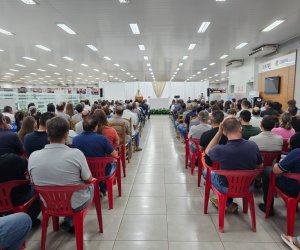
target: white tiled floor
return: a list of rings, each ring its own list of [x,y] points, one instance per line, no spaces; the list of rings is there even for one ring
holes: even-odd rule
[[[85,249],[118,250],[181,250],[212,249],[216,250],[227,249],[234,250],[261,249],[265,250],[286,249],[280,238],[280,234],[286,230],[286,219],[284,203],[278,198],[275,203],[276,216],[265,221],[263,212],[262,214],[256,206],[257,233],[252,233],[249,215],[245,215],[240,212],[236,215],[227,214],[225,218],[225,234],[218,233],[218,217],[217,210],[210,205],[208,215],[203,215],[203,186],[197,189],[197,170],[194,177],[190,176],[190,171],[184,169],[184,146],[175,139],[174,130],[168,116],[153,116],[147,123],[142,135],[141,142],[144,151],[134,154],[131,163],[127,165],[127,177],[122,179],[122,186],[123,196],[119,197],[114,192],[114,210],[108,210],[107,198],[102,199],[102,205],[104,225],[104,233],[99,235],[98,230],[95,209],[91,209],[85,220],[84,237]],[[50,225],[47,237],[47,249],[76,249],[75,237],[62,231],[55,233],[51,231]],[[34,250],[40,247],[41,230],[39,228],[31,233],[27,243],[27,249]],[[300,234],[299,215],[295,222],[295,232]],[[255,199],[257,203],[261,202],[261,194],[257,193]]]

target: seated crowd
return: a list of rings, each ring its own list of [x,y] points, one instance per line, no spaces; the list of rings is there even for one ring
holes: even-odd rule
[[[213,162],[218,162],[220,166],[220,170],[250,170],[264,167],[261,176],[256,178],[255,182],[251,187],[251,189],[263,187],[263,202],[259,204],[259,209],[265,212],[271,174],[272,170],[277,176],[276,181],[276,185],[282,192],[291,197],[297,198],[299,193],[300,187],[298,181],[279,175],[282,173],[300,173],[300,126],[299,111],[294,100],[288,101],[286,111],[282,111],[282,104],[270,101],[259,101],[252,105],[247,99],[227,101],[209,101],[201,100],[188,101],[186,104],[183,100],[173,100],[170,109],[178,139],[185,143],[190,139],[196,139],[200,140],[200,151],[198,155],[198,161],[202,161],[201,157],[208,166],[213,166]],[[218,191],[222,193],[227,193],[228,187],[227,179],[211,171],[211,182]],[[264,166],[263,151],[272,152],[290,151],[281,156],[282,160],[276,159],[277,164],[270,166]],[[234,203],[232,198],[228,198],[226,206],[227,211],[236,212],[238,209],[238,204]],[[193,142],[188,142],[187,146],[191,152],[196,152],[196,148]],[[214,206],[218,207],[218,199],[212,198],[210,199]],[[270,211],[270,215],[274,215],[273,203]],[[203,177],[206,178],[206,171],[204,168]],[[287,150],[285,145],[290,145]]]
[[[116,158],[120,155],[120,143],[128,143],[131,151],[141,151],[139,140],[141,130],[146,118],[150,119],[150,111],[146,99],[141,102],[128,101],[124,103],[120,101],[102,101],[96,102],[91,106],[88,100],[83,100],[74,107],[72,103],[60,103],[55,106],[51,103],[47,105],[47,112],[42,113],[38,112],[36,107],[32,102],[28,106],[28,112],[18,111],[14,113],[12,107],[6,106],[3,113],[0,113],[0,183],[4,184],[10,181],[29,180],[34,184],[44,186],[69,185],[80,185],[91,182],[93,178],[89,169],[86,158],[104,157],[108,156]],[[40,224],[38,217],[41,211],[40,200],[36,199],[30,205],[25,214],[11,214],[2,211],[0,221],[0,249],[21,249],[21,245],[30,229]],[[30,181],[23,185],[13,188],[10,198],[14,207],[25,203],[37,195]],[[91,185],[88,189],[75,192],[72,198],[72,207],[74,211],[80,211],[89,205],[94,195],[94,190]],[[72,218],[66,217],[60,228],[71,233],[75,232]],[[110,123],[124,124],[126,136],[126,142],[122,142],[117,132],[120,127],[111,127]],[[116,164],[106,164],[105,175],[109,178],[116,170]],[[99,186],[102,196],[106,195],[106,184],[101,182]],[[6,234],[15,241],[4,240]]]

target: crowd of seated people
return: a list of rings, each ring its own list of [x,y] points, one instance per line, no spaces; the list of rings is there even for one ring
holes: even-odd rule
[[[300,157],[299,148],[300,137],[299,122],[300,124],[299,111],[294,100],[288,101],[286,111],[282,110],[282,104],[276,102],[260,100],[252,105],[247,99],[236,100],[230,101],[210,101],[198,100],[190,101],[186,103],[182,100],[173,100],[170,110],[177,135],[184,141],[188,138],[199,139],[201,152],[205,162],[209,166],[213,166],[213,162],[219,162],[221,170],[246,170],[255,169],[262,166],[263,160],[261,151],[276,152],[282,152],[285,144],[289,144],[289,151],[286,157],[283,156],[281,161],[274,166],[265,166],[261,177],[256,178],[254,187],[258,188],[263,187],[263,203],[259,203],[259,209],[265,212],[268,193],[270,176],[272,171],[276,174],[285,173],[300,173]],[[283,192],[292,197],[297,197],[300,189],[298,182],[279,175],[276,180],[276,184]],[[228,187],[225,179],[212,172],[211,177],[212,184],[222,193],[226,193]],[[236,212],[239,206],[232,199],[228,199],[227,204],[227,211]],[[218,208],[218,200],[214,198],[210,198],[211,202]],[[195,146],[190,141],[189,149],[195,152]],[[275,214],[272,205],[270,215]],[[191,126],[189,125],[195,121],[199,122]],[[205,170],[202,176],[206,177]]]
[[[88,157],[104,157],[108,156],[116,158],[119,154],[120,139],[116,130],[119,128],[110,127],[110,122],[126,123],[126,141],[133,146],[132,140],[135,140],[136,151],[142,150],[139,144],[140,131],[139,127],[144,125],[146,118],[150,118],[150,110],[146,100],[140,102],[134,101],[100,101],[90,105],[89,100],[83,100],[75,105],[71,103],[62,102],[57,104],[49,103],[47,107],[47,112],[40,113],[34,103],[28,104],[28,111],[18,111],[14,112],[12,107],[6,106],[0,116],[0,183],[5,183],[9,181],[29,180],[36,185],[78,185],[91,182],[92,178],[86,159]],[[9,234],[11,229],[6,223],[17,223],[23,219],[22,225],[15,230],[15,246],[10,242],[0,242],[0,248],[7,249],[6,244],[19,247],[8,249],[19,249],[29,230],[41,224],[38,218],[42,208],[37,198],[29,207],[26,212],[29,217],[25,215],[4,213],[0,216],[6,216],[0,219],[0,236]],[[10,197],[14,206],[18,206],[37,196],[36,192],[31,183],[27,181],[24,185],[14,188]],[[76,211],[82,210],[90,203],[94,193],[92,187],[87,190],[77,191],[72,198],[72,208]],[[66,217],[60,228],[72,233],[74,232],[73,222],[71,218]],[[105,173],[107,177],[116,171],[116,164],[107,164]],[[106,196],[106,187],[104,182],[99,184],[102,196]],[[132,125],[132,131],[129,125],[128,118]],[[29,224],[27,218],[31,219]]]

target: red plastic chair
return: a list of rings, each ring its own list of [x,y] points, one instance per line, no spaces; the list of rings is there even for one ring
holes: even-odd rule
[[[47,231],[48,223],[50,216],[52,217],[53,227],[54,232],[58,231],[59,227],[59,217],[63,217],[72,216],[73,218],[75,231],[77,250],[83,250],[83,224],[84,218],[88,212],[93,202],[90,203],[87,207],[82,210],[78,212],[74,212],[71,205],[71,199],[74,192],[88,188],[90,186],[94,185],[94,194],[93,201],[94,201],[97,213],[99,229],[100,233],[103,233],[102,214],[101,209],[100,196],[98,184],[96,178],[92,182],[85,185],[61,186],[33,186],[43,200],[41,202],[43,219],[42,224],[42,230],[41,249],[45,250]]]
[[[272,201],[275,192],[281,196],[285,203],[287,208],[287,235],[292,236],[293,236],[294,232],[294,221],[298,202],[300,202],[300,191],[297,198],[291,197],[282,192],[276,185],[276,176],[272,171],[269,187],[266,210],[266,218],[268,218],[269,217]],[[300,174],[288,174],[284,173],[280,175],[292,179],[297,180],[300,186]]]
[[[87,162],[89,166],[91,173],[94,178],[96,178],[98,183],[104,181],[106,182],[108,197],[109,209],[113,209],[113,185],[116,179],[117,179],[118,188],[119,196],[121,196],[121,181],[120,160],[120,156],[116,159],[112,157],[100,157],[96,158],[87,158]],[[116,163],[117,167],[116,171],[109,177],[107,178],[105,174],[105,170],[106,166],[109,163]]]
[[[122,165],[123,172],[123,176],[126,177],[126,156],[125,149],[123,144],[120,144],[118,148],[118,150],[120,158]]]
[[[206,168],[210,167],[206,164],[205,159],[202,151],[199,146],[199,153],[197,153],[201,156],[201,160],[198,160],[198,187],[200,187],[201,182],[201,178],[203,171],[204,166]],[[212,168],[215,169],[219,169],[220,167],[220,166],[219,162],[213,162],[212,165],[213,165]]]
[[[37,198],[39,194],[34,195],[31,199],[24,203],[18,206],[14,206],[11,200],[11,193],[14,187],[15,188],[21,186],[30,184],[30,180],[18,180],[16,181],[11,181],[0,183],[0,213],[11,213],[26,212],[28,209]],[[22,250],[23,249],[25,248],[25,243],[24,241]]]
[[[19,180],[15,181],[11,181],[0,183],[0,213],[9,213],[26,212],[31,205],[36,199],[38,196],[37,194],[35,195],[29,200],[23,204],[16,206],[13,205],[11,199],[11,193],[14,187],[15,188],[21,186],[30,184],[30,180]]]
[[[206,184],[205,188],[204,205],[204,214],[207,214],[209,198],[210,194],[210,189],[212,189],[218,197],[219,215],[219,232],[224,233],[224,222],[225,216],[226,202],[228,197],[233,198],[243,198],[243,212],[248,214],[248,202],[250,206],[251,217],[252,221],[252,228],[253,232],[256,232],[256,224],[255,209],[253,193],[249,191],[251,185],[257,175],[259,175],[262,169],[248,170],[240,170],[242,171],[234,170],[216,170],[210,167],[207,168]],[[211,171],[213,171],[219,175],[226,177],[228,182],[228,192],[225,194],[223,194],[214,187],[211,182]]]
[[[289,144],[288,140],[284,139],[283,142],[282,153],[284,154],[288,154],[289,150]]]
[[[272,167],[275,163],[279,162],[279,161],[281,157],[281,151],[260,151],[263,161],[264,168],[265,167],[270,166]]]
[[[194,175],[195,163],[197,157],[199,157],[199,153],[200,149],[199,147],[200,141],[199,139],[194,139],[190,138],[189,140],[188,137],[185,141],[186,143],[185,148],[186,146],[186,157],[185,155],[186,170],[188,167],[188,161],[190,157],[191,173],[191,175]],[[190,143],[194,143],[196,147],[196,151],[194,152],[193,153],[190,149]]]

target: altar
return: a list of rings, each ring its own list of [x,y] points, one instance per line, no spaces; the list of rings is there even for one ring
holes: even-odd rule
[[[164,108],[169,109],[169,108],[171,104],[171,100],[168,98],[150,98],[149,97],[148,102],[150,106],[150,109],[160,109]]]

